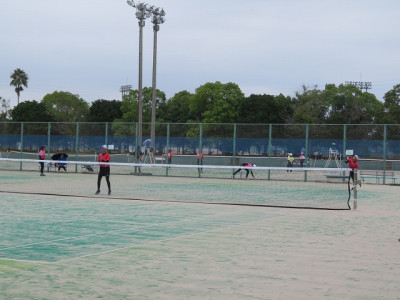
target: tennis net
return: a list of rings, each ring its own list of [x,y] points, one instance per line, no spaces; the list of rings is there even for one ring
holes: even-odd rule
[[[76,197],[104,197],[112,199],[197,203],[236,205],[265,206],[328,209],[349,209],[350,191],[348,187],[348,169],[326,168],[298,168],[191,165],[161,164],[109,163],[110,169],[111,194],[108,196],[108,188],[104,177],[101,181],[100,194],[96,195],[99,166],[98,162],[84,161],[65,161],[61,162],[50,160],[20,159],[0,158],[0,173],[1,183],[0,192],[33,194]],[[45,176],[39,176],[39,162],[44,163]],[[234,179],[231,177],[236,172]]]

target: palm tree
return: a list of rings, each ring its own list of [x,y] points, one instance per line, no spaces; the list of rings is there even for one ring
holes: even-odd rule
[[[27,87],[28,80],[29,78],[27,74],[22,70],[18,68],[14,70],[10,77],[12,79],[10,83],[10,86],[15,86],[15,91],[17,94],[18,99],[18,103],[19,105],[20,92],[24,90],[23,87],[23,86]]]

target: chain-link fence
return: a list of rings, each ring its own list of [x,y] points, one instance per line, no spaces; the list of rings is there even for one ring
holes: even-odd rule
[[[4,157],[27,158],[36,158],[40,147],[45,145],[49,154],[60,152],[66,153],[75,160],[94,160],[95,149],[103,144],[107,144],[115,162],[119,161],[136,162],[140,153],[150,153],[155,162],[167,162],[168,152],[172,153],[172,163],[183,164],[197,164],[201,158],[201,164],[218,165],[237,165],[244,161],[250,161],[261,166],[285,166],[287,153],[292,153],[296,164],[301,153],[305,156],[304,166],[325,167],[343,166],[346,150],[350,149],[359,156],[361,169],[400,171],[400,125],[380,125],[360,124],[356,125],[320,124],[208,124],[192,123],[184,124],[168,123],[155,124],[155,138],[150,137],[151,123],[142,123],[142,137],[138,137],[138,123],[68,123],[0,122],[0,154]]]

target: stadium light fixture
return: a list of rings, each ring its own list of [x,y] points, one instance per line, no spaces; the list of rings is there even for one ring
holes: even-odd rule
[[[143,68],[143,28],[145,25],[145,19],[151,17],[153,7],[149,6],[149,5],[142,2],[137,2],[135,5],[135,2],[131,0],[127,0],[127,4],[132,7],[136,9],[135,15],[139,22],[139,68],[138,91],[138,141],[140,146],[142,143],[142,124],[143,102],[142,78]],[[136,156],[139,157],[139,153],[140,152],[136,151]]]
[[[153,52],[153,62],[152,85],[152,103],[151,126],[151,141],[154,148],[155,146],[155,132],[156,110],[156,75],[157,53],[157,33],[159,30],[159,24],[165,23],[165,11],[157,7],[152,7],[152,17],[151,21],[153,24],[154,37]]]

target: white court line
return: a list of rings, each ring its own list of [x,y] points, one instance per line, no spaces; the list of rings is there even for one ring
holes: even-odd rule
[[[36,261],[28,260],[18,259],[4,258],[0,257],[0,261],[2,260],[7,261],[11,261],[20,262],[36,264],[48,264],[53,263],[55,262],[41,261]]]
[[[264,221],[266,220],[260,220],[258,221],[253,221],[234,225],[225,227],[216,228],[205,231],[182,235],[171,238],[164,239],[155,241],[152,241],[145,243],[137,245],[131,245],[115,249],[104,251],[76,257],[64,259],[53,262],[48,262],[51,264],[55,264],[64,262],[93,256],[105,254],[121,250],[140,247],[148,245],[162,242],[169,241],[177,240],[177,239],[189,237],[197,235],[211,232],[223,229],[228,229],[254,223],[259,223]],[[267,219],[271,221],[271,218]]]
[[[11,261],[22,262],[26,262],[34,264],[36,263],[41,264],[56,264],[62,262],[74,260],[93,256],[100,255],[117,251],[131,248],[135,248],[161,242],[176,240],[177,239],[189,237],[197,235],[211,232],[223,229],[227,229],[241,226],[255,223],[259,223],[265,221],[265,219],[262,220],[254,221],[223,227],[215,228],[209,230],[188,234],[160,240],[152,241],[145,243],[137,245],[133,245],[133,244],[119,248],[94,253],[86,255],[69,258],[56,261],[52,262],[44,261],[37,261],[18,259],[0,258],[0,260]],[[268,220],[275,219],[282,216],[276,216],[272,218],[269,216]]]
[[[50,244],[56,242],[68,240],[73,240],[103,234],[109,234],[111,235],[115,233],[132,230],[136,228],[147,228],[155,226],[161,226],[169,224],[177,223],[190,220],[195,220],[199,218],[200,217],[195,217],[193,218],[187,218],[179,220],[176,220],[168,222],[151,224],[144,224],[136,223],[131,226],[131,227],[118,230],[98,232],[85,235],[71,237],[63,238],[52,240],[44,241],[33,243],[26,244],[13,246],[4,248],[0,248],[0,251],[8,250],[12,249],[21,248],[37,245],[44,244]],[[231,213],[221,213],[223,214],[213,215],[215,216],[228,215]]]

